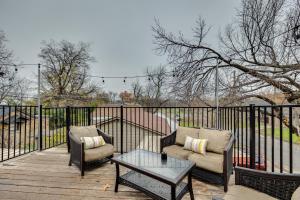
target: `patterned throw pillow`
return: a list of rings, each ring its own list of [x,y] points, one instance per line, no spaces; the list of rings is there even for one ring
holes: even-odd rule
[[[205,155],[206,153],[207,139],[197,139],[187,136],[185,141],[184,148],[184,149],[193,151],[194,152],[199,153]]]
[[[95,136],[93,137],[81,137],[81,140],[84,144],[85,149],[90,149],[102,146],[106,144],[102,136]]]

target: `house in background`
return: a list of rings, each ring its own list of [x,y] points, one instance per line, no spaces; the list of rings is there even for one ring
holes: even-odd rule
[[[11,107],[4,106],[0,107],[0,130],[2,130],[0,133],[1,142],[3,137],[3,148],[9,148],[13,146],[17,143],[18,147],[22,147],[28,143],[32,140],[34,140],[34,133],[36,132],[37,134],[37,120],[33,108],[30,113],[30,108],[12,107]]]
[[[30,116],[28,112],[28,115],[26,112],[26,114],[22,111],[21,111],[19,107],[10,107],[3,106],[5,107],[0,107],[0,125],[1,129],[4,125],[4,128],[8,129],[9,127],[14,130],[15,126],[16,128],[16,130],[20,130],[21,126],[31,118],[35,116]]]
[[[150,150],[160,152],[160,138],[173,132],[177,128],[177,123],[171,119],[167,118],[160,114],[154,113],[149,112],[143,108],[132,108],[128,107],[123,109],[123,135],[121,135],[121,115],[119,107],[108,107],[106,108],[98,108],[95,110],[93,112],[92,124],[96,124],[96,126],[105,132],[114,137],[115,146],[115,150],[120,151],[121,147],[121,136],[124,142],[123,151],[129,151],[138,148],[142,149],[145,148],[149,148]]]

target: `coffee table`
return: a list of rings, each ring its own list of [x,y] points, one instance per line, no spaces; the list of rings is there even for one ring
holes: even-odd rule
[[[111,159],[115,163],[116,169],[116,173],[115,192],[118,192],[118,188],[119,184],[121,184],[138,190],[144,193],[150,197],[154,199],[168,199],[174,200],[181,199],[188,191],[192,200],[194,199],[193,191],[192,186],[192,180],[191,173],[195,163],[187,160],[183,160],[171,157],[168,156],[167,160],[161,160],[161,154],[148,151],[144,150],[135,150],[130,152],[120,155]],[[122,175],[120,175],[119,165],[120,165],[132,170]],[[186,183],[182,180],[186,177],[188,177],[188,183]]]

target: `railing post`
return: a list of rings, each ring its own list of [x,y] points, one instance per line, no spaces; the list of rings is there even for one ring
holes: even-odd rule
[[[69,134],[71,122],[70,118],[71,119],[70,107],[68,105],[66,108],[66,138],[67,142],[68,154],[70,151],[70,145]]]
[[[255,169],[255,153],[256,149],[255,144],[256,146],[255,139],[255,106],[254,104],[250,104],[250,168]]]
[[[88,107],[87,114],[88,126],[92,125],[91,124],[91,111],[90,107]]]
[[[38,109],[39,109],[38,118],[39,122],[38,127],[39,136],[38,140],[39,148],[40,152],[43,148],[43,137],[42,122],[42,105],[40,105]]]
[[[121,105],[120,110],[121,113],[119,114],[121,115],[120,118],[120,125],[121,139],[121,154],[123,154],[123,105]]]

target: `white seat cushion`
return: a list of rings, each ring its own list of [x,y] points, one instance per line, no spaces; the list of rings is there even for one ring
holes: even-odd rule
[[[105,144],[103,146],[91,149],[87,149],[84,151],[85,157],[84,161],[85,160],[87,162],[91,161],[100,160],[109,156],[113,155],[114,151],[114,149],[112,145],[110,144]]]
[[[168,156],[175,157],[175,158],[187,160],[189,155],[190,155],[194,152],[188,150],[184,150],[182,146],[176,145],[170,145],[172,146],[168,146],[164,148],[163,147],[163,152],[167,153]]]
[[[197,167],[208,170],[214,172],[219,173],[223,173],[223,155],[215,153],[210,152],[206,152],[206,155],[204,155],[196,153],[189,155],[188,160],[195,162]]]

